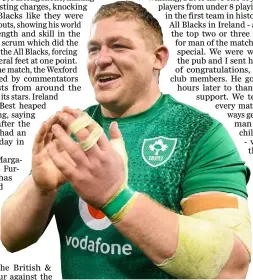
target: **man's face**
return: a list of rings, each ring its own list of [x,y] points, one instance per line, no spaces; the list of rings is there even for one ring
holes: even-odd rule
[[[150,89],[150,84],[154,78],[153,71],[154,57],[153,52],[141,36],[139,29],[140,23],[130,20],[124,20],[120,21],[113,17],[100,20],[93,26],[88,46],[88,51],[89,55],[88,62],[88,72],[91,83],[95,91],[97,101],[107,109],[112,111],[121,110],[126,110],[138,103],[145,101],[145,96]]]

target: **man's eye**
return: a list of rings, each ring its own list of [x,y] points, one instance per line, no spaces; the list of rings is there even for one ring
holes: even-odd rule
[[[94,46],[95,47],[90,47],[88,51],[90,53],[95,52],[99,50],[99,48]]]
[[[113,44],[113,48],[117,49],[121,49],[126,48],[126,46],[119,44]]]

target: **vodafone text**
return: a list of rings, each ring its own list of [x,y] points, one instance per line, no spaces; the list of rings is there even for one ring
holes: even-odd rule
[[[82,250],[84,250],[97,253],[117,255],[131,255],[132,251],[132,246],[129,244],[123,244],[125,245],[117,244],[110,244],[103,242],[101,237],[98,238],[94,241],[89,239],[88,235],[81,239],[76,237],[69,236],[65,236],[66,238],[66,242],[67,246],[71,246],[74,248],[79,248]]]

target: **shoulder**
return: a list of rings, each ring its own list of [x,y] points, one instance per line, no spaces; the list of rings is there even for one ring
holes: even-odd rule
[[[185,174],[184,181],[182,185],[183,198],[196,193],[210,191],[227,192],[237,194],[246,198],[247,197],[246,184],[248,182],[250,174],[249,170],[240,156],[233,140],[224,126],[217,120],[212,117],[208,114],[200,111],[193,107],[177,101],[169,95],[165,99],[165,109],[167,106],[166,114],[170,115],[170,118],[175,124],[174,128],[180,132],[182,142],[187,149],[187,160],[185,164]]]
[[[222,124],[215,120],[214,123],[200,139],[190,151],[188,160],[186,164],[186,173],[183,186],[184,192],[184,197],[195,193],[213,191],[233,193],[241,196],[245,198],[247,197],[246,185],[249,180],[250,175],[250,171],[241,158],[237,149],[232,139],[227,131]]]

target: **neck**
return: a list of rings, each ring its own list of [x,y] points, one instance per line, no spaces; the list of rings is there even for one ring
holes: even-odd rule
[[[104,107],[106,106],[101,105],[101,109],[102,113],[105,117],[114,118],[121,118],[141,113],[141,112],[145,111],[154,105],[156,101],[160,98],[161,94],[159,89],[151,96],[146,96],[145,99],[143,98],[137,101],[133,104],[131,106],[123,107],[115,105],[111,106],[112,108],[109,106]]]

